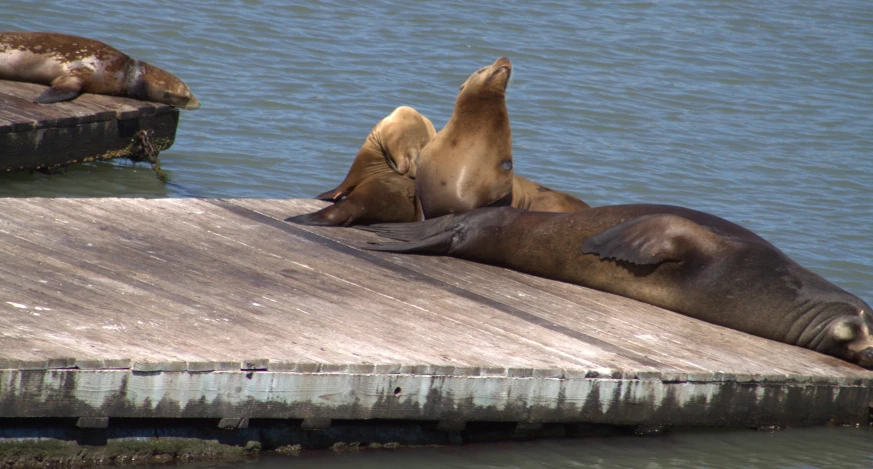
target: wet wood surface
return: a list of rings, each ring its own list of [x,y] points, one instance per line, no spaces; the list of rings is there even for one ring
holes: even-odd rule
[[[370,252],[359,247],[376,235],[346,228],[304,227],[283,222],[284,217],[314,210],[325,204],[314,200],[212,199],[42,199],[0,199],[0,417],[35,411],[44,416],[175,416],[323,418],[420,418],[437,420],[600,421],[608,423],[747,424],[764,421],[809,424],[867,418],[873,373],[829,356],[720,327],[615,295],[452,258]],[[66,409],[46,407],[46,388],[65,392]],[[65,375],[79,376],[79,391],[63,388]],[[128,402],[122,406],[106,403],[123,388]],[[176,407],[159,407],[161,401],[172,401]]]
[[[32,101],[48,87],[42,85],[0,80],[0,170],[4,172],[56,167],[79,162],[136,156],[137,150],[134,137],[141,129],[150,132],[150,141],[158,152],[168,148],[173,144],[180,111],[167,105],[125,98],[85,93],[70,101],[38,105]]]

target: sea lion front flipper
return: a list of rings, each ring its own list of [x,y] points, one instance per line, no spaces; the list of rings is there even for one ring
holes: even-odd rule
[[[325,201],[331,201],[335,202],[341,200],[348,195],[351,190],[350,188],[343,189],[342,186],[337,187],[337,188],[327,191],[315,196],[314,199]]]
[[[611,227],[583,241],[581,251],[586,254],[596,254],[602,259],[614,259],[640,265],[653,265],[668,261],[678,261],[686,259],[690,251],[705,252],[713,250],[719,236],[700,225],[680,216],[668,214],[655,214],[640,216]]]
[[[286,218],[286,220],[298,224],[326,226],[341,226],[364,225],[379,223],[411,222],[416,220],[414,197],[414,182],[402,176],[393,174],[367,179],[349,191],[341,192],[338,187],[334,203],[313,213]]]
[[[349,226],[352,221],[350,215],[335,205],[332,205],[315,212],[288,217],[284,219],[284,221],[302,225],[317,226]]]
[[[76,97],[80,94],[85,83],[93,74],[95,70],[85,67],[81,67],[71,71],[68,73],[59,77],[52,81],[52,85],[33,101],[36,103],[45,104],[70,100]]]

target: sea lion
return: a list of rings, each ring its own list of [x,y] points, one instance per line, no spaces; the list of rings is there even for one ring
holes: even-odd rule
[[[35,103],[50,103],[71,100],[83,92],[127,97],[166,104],[189,110],[200,108],[200,103],[182,81],[165,70],[132,58],[110,46],[92,39],[64,34],[41,32],[0,32],[0,79],[50,85],[48,89],[35,99]]]
[[[360,224],[415,221],[421,218],[415,199],[415,184],[412,178],[415,174],[419,151],[437,134],[431,121],[411,107],[401,106],[375,125],[360,149],[344,181],[336,188],[315,197],[321,200],[333,200],[334,204],[316,212],[287,218],[286,221],[310,225],[348,226],[354,224]]]
[[[416,198],[414,181],[419,153],[436,134],[434,127],[430,120],[411,107],[400,106],[373,128],[355,158],[346,178],[338,187],[318,195],[316,199],[335,202],[334,204],[312,213],[289,217],[285,221],[308,225],[335,226],[365,225],[375,223],[410,222],[421,220],[422,216]],[[589,208],[587,204],[576,198],[535,183],[514,173],[512,179],[511,206],[527,210],[563,212]]]
[[[346,178],[339,187],[318,195],[316,199],[336,202],[332,205],[311,213],[288,217],[285,221],[306,225],[327,226],[342,226],[411,222],[423,220],[415,195],[414,180],[395,173],[385,172],[376,156],[377,152],[370,146],[368,141],[360,150]],[[553,190],[515,174],[513,180],[511,206],[523,210],[550,212],[568,212],[590,208],[587,203],[570,195]],[[366,171],[371,172],[367,177],[360,177]]]
[[[363,229],[404,242],[387,242],[366,247],[374,250],[411,253],[442,254],[495,265],[618,294],[727,327],[831,355],[873,370],[873,312],[868,304],[796,263],[773,245],[751,231],[714,215],[676,206],[640,204],[597,207],[564,214],[521,211],[510,207],[482,208],[460,215],[451,215],[418,223],[375,225]]]
[[[511,200],[513,168],[511,131],[505,99],[506,87],[511,74],[512,64],[508,58],[502,56],[492,64],[473,73],[460,88],[452,115],[444,128],[438,132],[435,138],[423,148],[419,157],[415,186],[422,213],[426,219],[450,213],[462,213],[478,207],[496,204],[509,205]]]
[[[548,212],[570,212],[590,208],[588,204],[581,200],[568,194],[551,189],[527,179],[515,173],[512,180],[512,196],[511,207],[524,210]]]

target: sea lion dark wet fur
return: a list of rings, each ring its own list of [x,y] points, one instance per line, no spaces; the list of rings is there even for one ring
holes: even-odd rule
[[[389,242],[368,246],[372,250],[446,255],[491,264],[618,294],[740,331],[818,351],[873,370],[873,313],[867,303],[801,266],[764,239],[739,225],[706,213],[676,206],[639,204],[600,207],[568,213],[528,212],[506,207],[478,209],[464,214],[447,216],[418,223],[375,225],[364,229],[404,242]]]
[[[34,101],[38,103],[50,103],[71,100],[83,92],[126,97],[166,104],[189,110],[199,108],[200,103],[181,80],[165,70],[130,57],[114,48],[96,40],[64,34],[39,32],[0,32],[0,79],[35,83],[51,86]]]

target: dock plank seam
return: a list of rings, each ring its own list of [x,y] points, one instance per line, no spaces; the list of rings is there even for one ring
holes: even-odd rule
[[[627,357],[642,365],[661,370],[666,365],[641,354],[624,349],[576,330],[554,323],[548,320],[506,304],[486,297],[392,262],[365,251],[360,250],[255,211],[224,199],[204,199],[205,202],[251,220],[280,230],[297,237],[319,244],[332,250],[346,254],[426,283],[432,286],[501,311],[517,318],[600,348],[606,351]]]

